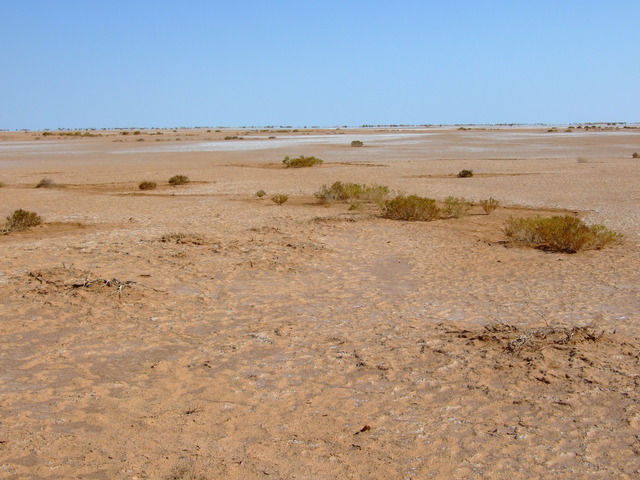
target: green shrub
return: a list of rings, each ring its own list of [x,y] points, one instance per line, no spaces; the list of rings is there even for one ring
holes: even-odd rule
[[[286,168],[296,168],[311,167],[323,164],[323,160],[312,156],[307,157],[303,156],[298,157],[293,159],[286,155],[282,162]]]
[[[524,219],[511,217],[506,221],[504,232],[515,244],[530,246],[544,250],[567,253],[575,253],[582,250],[599,249],[609,244],[618,242],[622,239],[622,235],[609,230],[601,225],[587,225],[580,219],[569,215],[546,218],[537,217]]]
[[[33,212],[20,209],[14,211],[12,214],[6,217],[5,227],[3,231],[4,233],[8,233],[12,231],[19,231],[42,224],[42,220],[40,216]]]
[[[282,205],[283,204],[289,199],[288,195],[284,194],[274,194],[271,198],[272,201],[278,205]]]
[[[259,190],[254,194],[258,197],[261,198],[265,196],[266,196],[266,192],[263,190]]]
[[[441,211],[442,218],[460,218],[467,214],[472,205],[462,197],[458,197],[448,196],[444,202],[444,206]]]
[[[434,199],[422,197],[415,195],[406,196],[400,195],[395,198],[386,202],[383,209],[383,217],[397,220],[420,221],[428,221],[437,219],[439,215],[440,211]]]
[[[189,183],[190,181],[188,177],[184,175],[173,175],[168,181],[168,183],[175,186],[177,185],[181,185]]]
[[[460,171],[457,176],[460,178],[466,178],[473,177],[473,170],[464,169]]]
[[[354,147],[362,147],[364,145],[362,141],[359,140],[355,140],[351,142],[351,146]]]
[[[480,201],[480,205],[485,213],[486,214],[488,215],[499,207],[499,202],[495,199],[492,197],[488,198],[490,199],[485,199]]]
[[[142,190],[151,190],[156,189],[157,185],[156,182],[150,181],[144,181],[139,184],[139,189]]]

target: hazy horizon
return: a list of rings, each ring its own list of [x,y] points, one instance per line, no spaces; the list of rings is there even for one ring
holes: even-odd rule
[[[598,3],[541,1],[534,4],[500,1],[476,2],[465,0],[447,2],[401,0],[395,3],[371,1],[304,3],[287,0],[268,3],[251,0],[238,4],[197,1],[179,3],[158,1],[88,3],[77,0],[30,0],[5,4],[0,21],[0,40],[3,46],[5,75],[0,76],[1,95],[0,130],[139,128],[280,126],[452,125],[632,123],[640,121],[640,98],[634,80],[640,76],[640,55],[637,48],[637,20],[640,16],[640,1],[625,0]]]

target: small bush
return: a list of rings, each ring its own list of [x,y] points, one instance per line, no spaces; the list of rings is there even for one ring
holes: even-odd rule
[[[499,202],[495,199],[492,197],[488,198],[490,199],[485,199],[480,201],[480,205],[485,213],[486,214],[488,215],[499,207]]]
[[[190,182],[190,180],[187,176],[183,175],[173,175],[168,181],[168,183],[175,186],[177,185],[181,185],[186,184]]]
[[[42,220],[40,216],[33,212],[20,209],[14,211],[12,214],[6,217],[5,227],[3,231],[4,233],[8,233],[12,231],[19,231],[42,224]]]
[[[293,159],[286,155],[282,162],[286,168],[300,168],[317,166],[322,164],[324,160],[311,156],[307,157],[303,156],[298,157]]]
[[[362,141],[359,140],[355,140],[351,142],[351,146],[354,147],[362,147],[364,145]]]
[[[274,194],[271,198],[272,201],[278,205],[282,205],[283,204],[289,199],[288,195],[284,194]]]
[[[457,176],[460,178],[466,178],[473,177],[473,170],[464,169],[460,171]]]
[[[260,198],[266,196],[266,192],[264,190],[260,190],[255,193],[255,195]]]
[[[150,181],[144,181],[139,184],[139,189],[142,190],[151,190],[156,189],[157,185],[156,182]]]
[[[512,239],[514,243],[533,247],[548,251],[568,253],[575,253],[582,250],[599,249],[609,244],[619,242],[623,236],[607,229],[601,225],[588,226],[581,219],[567,215],[548,218],[537,217],[524,219],[510,218],[506,221],[504,230],[505,234]]]
[[[52,179],[48,178],[44,178],[40,180],[40,181],[36,186],[35,188],[53,188],[57,186],[57,185]]]
[[[635,151],[632,155],[632,158],[636,159],[640,158],[640,154],[639,154],[636,152]]]
[[[444,202],[444,206],[441,211],[442,218],[460,218],[467,214],[472,205],[462,197],[458,197],[448,196]]]
[[[438,218],[440,211],[434,199],[412,195],[408,196],[400,195],[395,198],[386,202],[383,209],[383,217],[397,220],[420,221],[430,221]]]
[[[0,188],[2,188],[6,186],[6,184],[2,182],[0,182]]]

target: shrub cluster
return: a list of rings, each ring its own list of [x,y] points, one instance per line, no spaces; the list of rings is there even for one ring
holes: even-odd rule
[[[607,245],[621,240],[622,235],[608,229],[601,225],[587,225],[580,219],[569,215],[546,218],[537,217],[524,219],[511,217],[506,221],[504,232],[516,244],[535,247],[543,250],[567,253],[575,253],[582,250],[599,249]]]
[[[144,181],[139,184],[139,189],[142,190],[151,190],[156,189],[157,185],[156,182],[150,181]]]
[[[309,157],[302,156],[295,158],[291,158],[287,155],[282,162],[286,168],[296,168],[311,167],[323,164],[323,160],[312,156],[307,156]]]
[[[8,233],[12,231],[19,231],[42,224],[42,220],[40,216],[33,212],[20,209],[14,211],[12,214],[6,217],[5,226],[2,233]]]
[[[314,193],[314,195],[320,204],[325,204],[332,203],[336,201],[347,201],[367,203],[374,203],[378,205],[383,205],[387,198],[390,191],[387,186],[377,185],[368,185],[336,181],[331,186],[323,185],[320,190]]]
[[[168,183],[175,186],[180,185],[186,184],[190,182],[190,180],[187,176],[183,175],[175,175],[169,179]]]

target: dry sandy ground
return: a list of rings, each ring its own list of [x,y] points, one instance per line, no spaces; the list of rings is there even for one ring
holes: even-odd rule
[[[287,132],[165,131],[163,135],[106,133],[93,138],[37,137],[37,133],[0,133],[0,216],[19,208],[38,212],[47,223],[31,230],[0,236],[0,479],[334,479],[484,478],[627,479],[640,477],[640,208],[640,161],[630,158],[640,147],[640,129],[546,133],[546,129],[431,129],[423,130],[301,131],[292,140]],[[320,186],[337,180],[384,184],[396,190],[442,198],[453,194],[475,201],[493,196],[506,206],[487,216],[476,207],[468,218],[415,223],[381,219],[372,208],[351,212],[345,204],[317,205],[312,195]],[[502,225],[509,215],[557,214],[556,208],[570,210],[625,234],[624,244],[569,255],[505,246]],[[316,155],[326,160],[322,167],[293,170],[280,167],[283,156]],[[292,196],[282,207],[253,195],[259,189]],[[167,179],[178,172],[193,179],[189,185],[169,187]],[[136,186],[141,180],[157,180],[159,189],[142,193]],[[44,176],[64,187],[34,189]],[[464,168],[475,170],[474,178],[458,179],[454,174]],[[363,139],[363,148],[349,147],[351,139]],[[225,135],[244,136],[241,140],[222,140]]]

